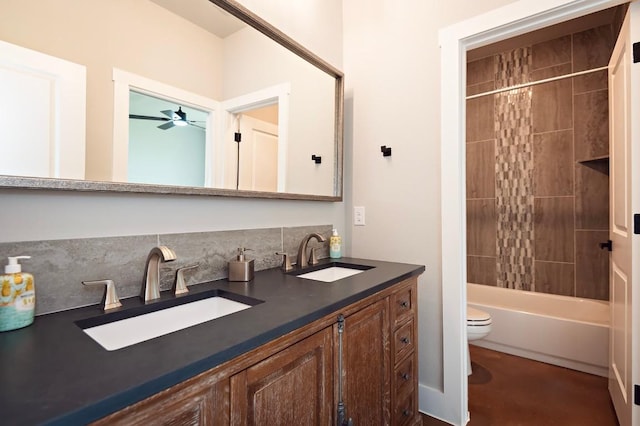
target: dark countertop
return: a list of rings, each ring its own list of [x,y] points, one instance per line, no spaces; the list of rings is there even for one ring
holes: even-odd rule
[[[15,425],[50,424],[83,424],[96,420],[183,381],[394,284],[423,272],[425,266],[348,258],[342,258],[336,262],[374,267],[359,274],[331,283],[306,280],[283,272],[278,268],[257,272],[253,281],[246,283],[223,280],[190,286],[190,294],[213,289],[219,289],[265,301],[242,311],[163,336],[114,351],[108,351],[83,333],[76,321],[102,315],[97,305],[36,317],[34,324],[23,329],[0,333],[0,411],[3,423]],[[126,309],[141,305],[138,297],[121,301]],[[321,265],[336,263],[330,259],[323,259]],[[163,299],[173,297],[163,293]]]

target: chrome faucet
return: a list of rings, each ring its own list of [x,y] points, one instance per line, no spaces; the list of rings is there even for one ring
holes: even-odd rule
[[[302,240],[299,247],[297,257],[297,264],[298,268],[303,268],[308,266],[307,250],[307,246],[310,240],[314,238],[319,242],[324,242],[327,240],[323,236],[317,233],[312,233],[305,236]]]
[[[176,259],[176,255],[174,251],[165,246],[157,246],[150,250],[146,263],[145,270],[140,294],[140,298],[146,302],[160,297],[160,275],[159,271],[161,262],[168,262]]]

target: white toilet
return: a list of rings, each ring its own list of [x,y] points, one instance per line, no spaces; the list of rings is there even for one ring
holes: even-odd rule
[[[467,307],[467,337],[469,342],[472,341],[484,338],[491,332],[491,325],[492,321],[490,313],[468,306]],[[471,361],[469,348],[468,351],[468,369],[467,374],[472,375]]]

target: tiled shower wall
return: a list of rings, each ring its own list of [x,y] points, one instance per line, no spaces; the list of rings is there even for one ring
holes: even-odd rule
[[[467,266],[469,282],[531,291],[608,300],[609,256],[597,244],[608,239],[609,220],[608,137],[608,93],[607,70],[467,100]],[[607,65],[615,40],[612,26],[607,25],[495,55],[467,63],[467,94],[471,95]]]
[[[188,285],[226,278],[228,274],[228,261],[234,258],[238,247],[251,248],[247,253],[247,259],[255,259],[255,271],[278,267],[282,262],[282,257],[274,253],[284,251],[291,255],[294,263],[299,243],[304,236],[312,232],[317,232],[329,239],[332,229],[331,225],[187,233],[38,241],[0,243],[0,258],[6,260],[7,256],[29,255],[32,259],[22,261],[23,271],[33,273],[36,287],[36,315],[43,314],[100,303],[103,289],[83,286],[80,282],[88,280],[110,279],[114,281],[120,298],[136,296],[140,291],[147,255],[152,248],[158,245],[166,245],[176,252],[176,261],[161,264],[161,290],[171,289],[177,269],[197,263],[198,268],[184,272]],[[329,257],[328,244],[320,244],[312,240],[308,247],[319,247],[318,258]]]

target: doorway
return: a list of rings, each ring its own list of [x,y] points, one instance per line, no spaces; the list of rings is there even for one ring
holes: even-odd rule
[[[467,417],[467,406],[468,391],[464,366],[466,362],[466,324],[464,312],[466,308],[466,251],[465,174],[462,167],[465,156],[464,124],[465,68],[467,51],[476,48],[595,12],[624,3],[623,1],[610,1],[588,0],[580,2],[557,0],[543,3],[534,0],[517,2],[500,9],[440,30],[441,60],[441,75],[447,76],[441,80],[441,103],[441,136],[442,236],[447,235],[442,240],[442,282],[449,285],[443,285],[443,301],[447,306],[447,318],[443,321],[444,373],[444,385],[447,407],[452,413],[447,419],[455,424],[465,424]]]

